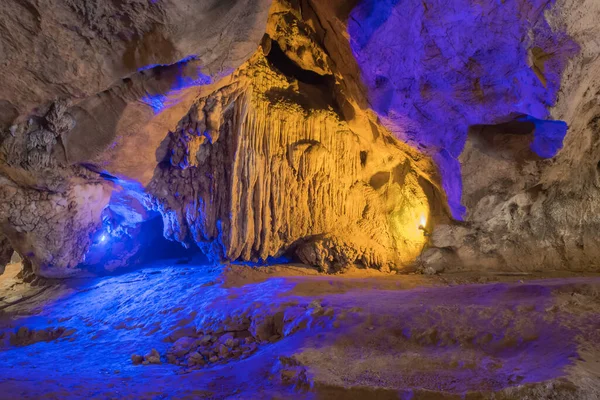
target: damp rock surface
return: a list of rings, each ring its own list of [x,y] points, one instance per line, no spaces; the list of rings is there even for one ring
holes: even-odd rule
[[[191,265],[184,267],[167,264],[154,265],[116,277],[80,279],[75,283],[38,288],[12,279],[16,264],[0,280],[3,293],[21,296],[17,302],[0,303],[0,351],[4,361],[0,367],[2,392],[37,398],[80,398],[89,396],[143,398],[161,396],[256,397],[317,398],[324,396],[391,396],[398,393],[417,398],[454,398],[468,393],[486,398],[519,398],[544,399],[551,395],[566,399],[595,399],[600,391],[600,382],[594,366],[597,362],[599,277],[595,276],[571,277],[513,276],[489,275],[486,283],[477,283],[479,276],[471,274],[444,274],[433,277],[376,273],[335,277],[286,266],[247,269],[242,280],[234,268]],[[26,366],[36,367],[37,374],[30,374]],[[127,381],[127,393],[119,388]]]

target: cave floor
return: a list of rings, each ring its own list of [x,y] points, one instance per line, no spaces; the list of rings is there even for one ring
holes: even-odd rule
[[[10,265],[0,280],[0,398],[172,399],[187,398],[286,399],[290,398],[355,399],[600,399],[600,277],[492,275],[484,277],[467,274],[434,276],[369,274],[362,272],[341,276],[325,276],[303,266],[275,266],[269,267],[176,265],[175,261],[150,266],[118,276],[69,280],[56,285],[32,286],[17,281],[18,264]],[[173,340],[179,344],[187,338],[216,337],[243,333],[259,339],[252,352],[237,357],[226,356],[203,367],[186,365],[184,351],[178,354],[178,365],[167,363],[167,354],[173,354]],[[161,364],[133,365],[131,354],[147,355],[154,348],[161,356]]]

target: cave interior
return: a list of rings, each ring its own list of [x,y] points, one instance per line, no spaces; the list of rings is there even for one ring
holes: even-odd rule
[[[0,399],[197,399],[600,399],[600,24],[600,3],[596,0],[113,0],[2,0],[0,12]]]

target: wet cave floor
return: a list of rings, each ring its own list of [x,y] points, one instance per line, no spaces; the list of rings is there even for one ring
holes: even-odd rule
[[[488,399],[600,399],[600,276],[561,276],[442,275],[433,277],[358,272],[342,276],[327,276],[300,265],[262,267],[177,265],[175,261],[152,265],[120,276],[68,280],[56,285],[30,286],[15,279],[19,266],[14,263],[0,279],[0,398],[170,399],[193,398],[222,399]]]

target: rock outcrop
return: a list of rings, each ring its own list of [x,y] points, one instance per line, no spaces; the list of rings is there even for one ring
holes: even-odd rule
[[[495,124],[507,122],[524,115],[544,120],[550,118],[549,107],[554,104],[561,84],[561,76],[570,58],[576,55],[579,49],[562,26],[550,26],[545,14],[551,10],[553,2],[522,0],[499,3],[492,1],[479,2],[476,6],[467,1],[433,0],[407,7],[404,2],[364,0],[352,11],[348,26],[350,42],[368,92],[369,103],[381,118],[382,123],[401,139],[422,149],[434,157],[443,176],[443,184],[455,219],[462,219],[465,211],[460,199],[463,193],[458,159],[464,147],[469,127],[478,124]],[[547,138],[555,133],[539,127],[535,133],[538,142],[534,142],[534,151],[552,157],[561,146],[566,129],[565,125],[557,138]]]
[[[4,273],[6,265],[11,262],[12,254],[13,256],[14,251],[8,239],[4,235],[0,235],[0,275]]]
[[[0,167],[1,185],[0,227],[15,248],[29,260],[35,273],[48,277],[63,277],[82,272],[80,267],[93,259],[107,265],[112,263],[103,256],[105,249],[90,250],[101,236],[107,213],[115,188],[130,193],[130,197],[138,198],[142,187],[129,182],[148,183],[156,164],[154,153],[170,124],[175,125],[187,111],[196,92],[227,75],[253,54],[263,34],[270,2],[228,1],[197,2],[184,0],[169,2],[128,1],[117,4],[95,1],[81,4],[67,0],[50,0],[36,3],[11,1],[0,4],[0,31],[4,32],[0,41],[4,65],[0,80]],[[119,207],[118,220],[129,220],[128,215],[137,211]],[[128,258],[120,254],[118,264],[125,264]]]
[[[439,253],[434,264],[439,268],[439,259],[444,254],[444,267],[471,270],[523,270],[528,271],[555,270],[597,271],[600,266],[597,234],[600,224],[597,211],[600,198],[599,160],[600,106],[598,99],[600,92],[600,63],[598,43],[593,38],[598,37],[600,31],[590,19],[600,14],[600,5],[592,1],[558,1],[543,16],[553,31],[563,30],[581,49],[567,66],[560,82],[560,92],[554,107],[549,109],[552,119],[565,121],[569,127],[562,150],[553,159],[543,159],[534,153],[537,124],[523,123],[473,127],[460,158],[463,183],[463,201],[467,209],[464,223],[457,226],[439,225],[434,233],[431,252]]]
[[[208,76],[216,76],[240,65],[255,51],[257,41],[262,36],[270,2],[266,0],[211,0],[199,2],[194,0],[159,1],[135,0],[112,2],[101,0],[78,1],[74,0],[48,0],[36,1],[6,0],[0,6],[0,50],[2,54],[3,72],[0,76],[0,121],[7,128],[17,117],[26,115],[36,108],[60,98],[81,100],[105,91],[116,83],[140,70],[159,65],[170,65],[184,59],[192,58],[200,62]]]

